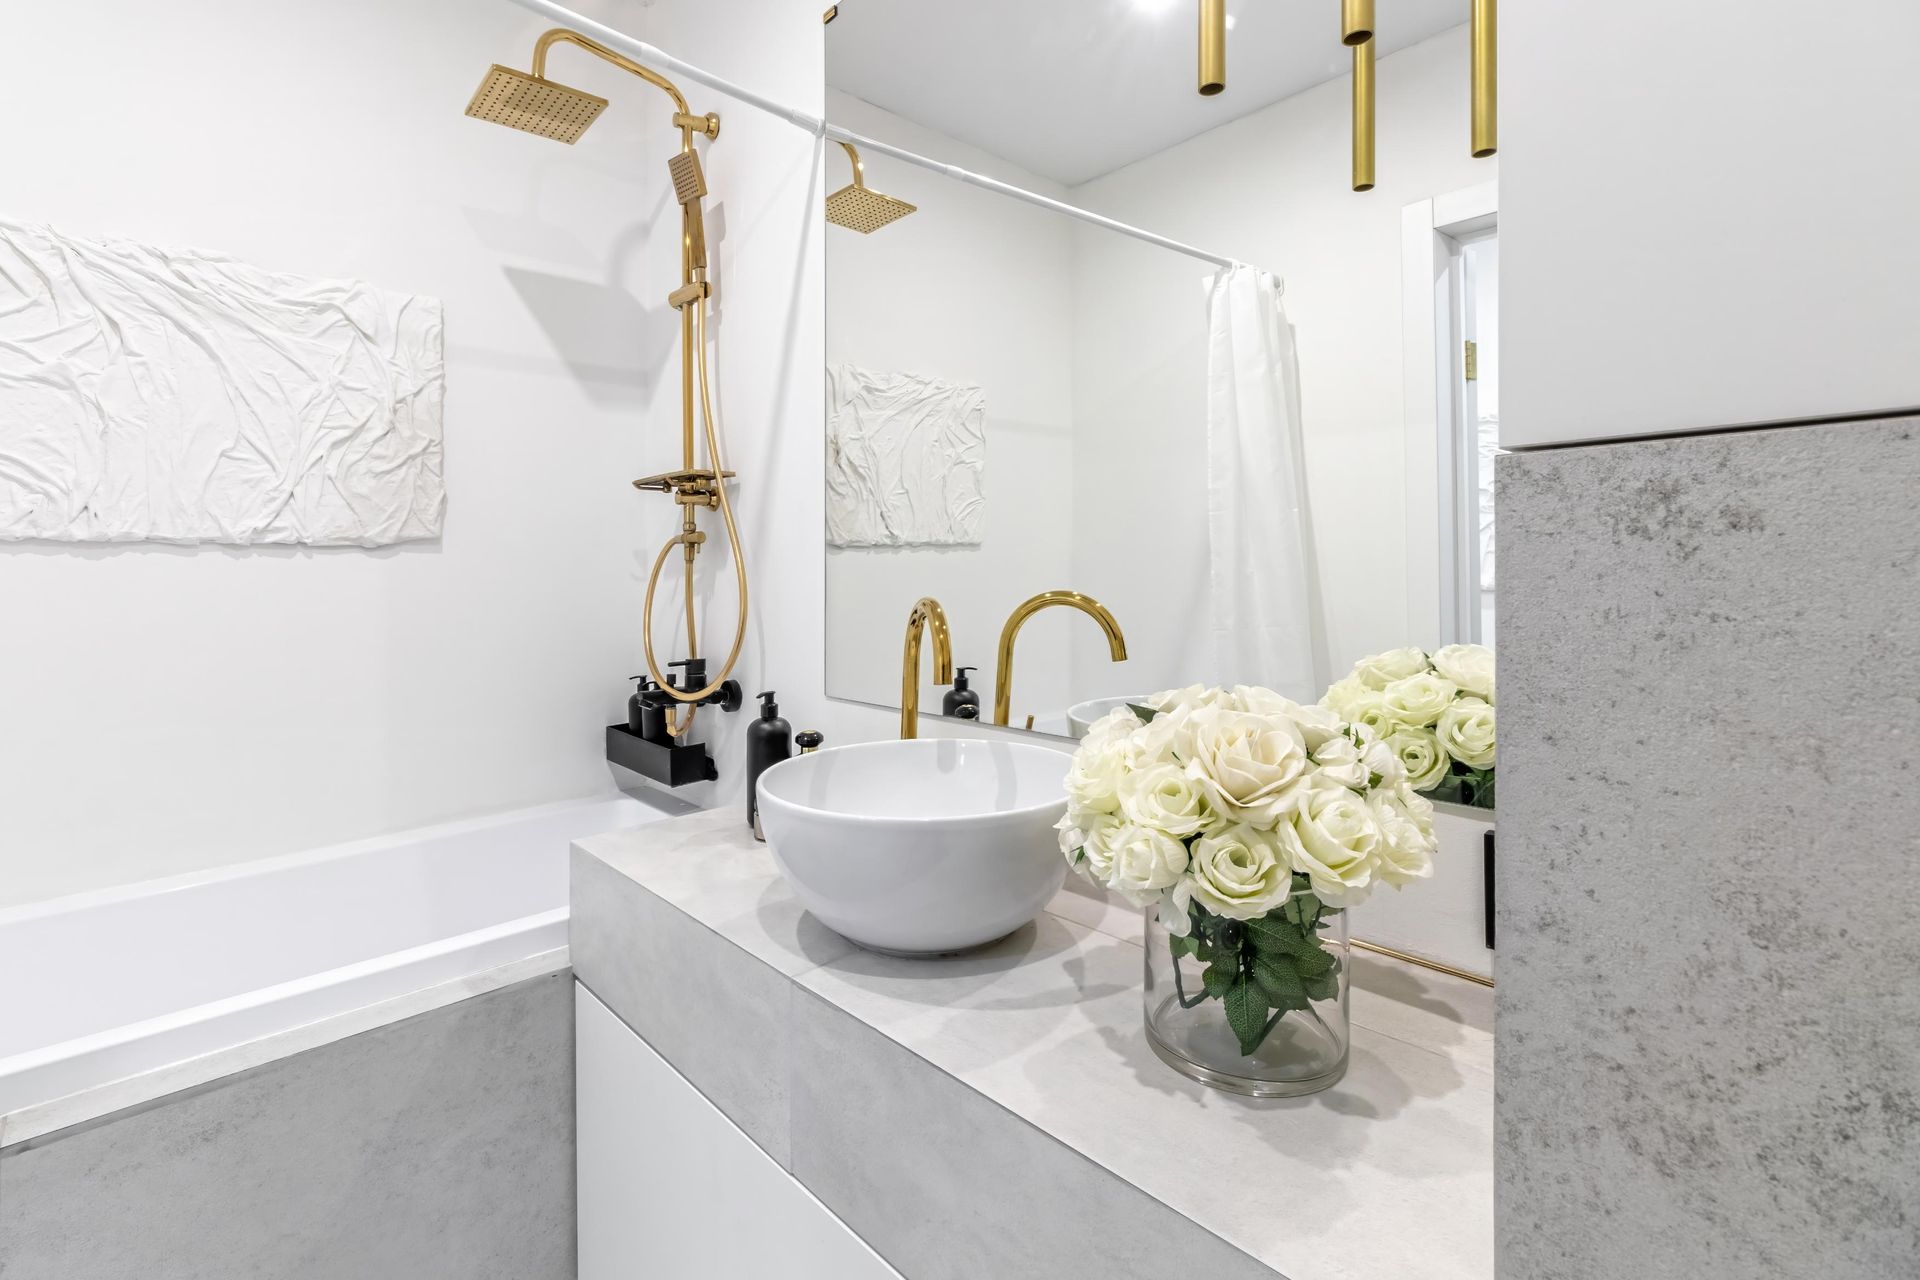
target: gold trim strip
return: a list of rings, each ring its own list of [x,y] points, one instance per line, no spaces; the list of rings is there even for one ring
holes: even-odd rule
[[[1352,947],[1454,977],[1489,988],[1496,987],[1494,979],[1439,962],[1427,959],[1396,949],[1355,938],[1349,940]]]

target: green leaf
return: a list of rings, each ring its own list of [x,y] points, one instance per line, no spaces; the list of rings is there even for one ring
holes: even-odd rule
[[[1301,927],[1290,923],[1280,916],[1270,914],[1246,922],[1247,931],[1257,952],[1296,955],[1320,952],[1318,944],[1303,932]]]
[[[1194,955],[1198,944],[1196,940],[1190,936],[1169,935],[1169,946],[1173,955],[1177,957]]]
[[[1337,959],[1333,954],[1322,948],[1306,954],[1297,954],[1292,957],[1294,966],[1304,978],[1312,978],[1335,971],[1337,967]]]
[[[1223,999],[1227,1019],[1238,1040],[1242,1055],[1252,1055],[1266,1035],[1267,1004],[1260,990],[1245,977],[1239,977],[1228,987]]]
[[[1261,955],[1256,958],[1253,965],[1253,976],[1258,986],[1273,1007],[1283,1009],[1303,1009],[1307,1007],[1309,990],[1293,963],[1286,958]]]
[[[1223,998],[1234,982],[1239,980],[1239,966],[1237,956],[1230,958],[1224,957],[1218,958],[1203,970],[1202,981],[1207,994],[1216,998]]]
[[[1143,724],[1151,722],[1159,714],[1157,710],[1141,705],[1128,703],[1128,707]]]
[[[1337,970],[1307,979],[1305,986],[1306,993],[1311,1000],[1322,1001],[1336,999],[1339,993]]]

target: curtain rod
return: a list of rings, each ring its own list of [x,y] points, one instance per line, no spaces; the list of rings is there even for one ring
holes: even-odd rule
[[[783,119],[819,137],[848,142],[965,183],[986,189],[1223,267],[1237,266],[1236,261],[998,180],[846,130],[808,112],[782,104],[671,55],[650,44],[584,16],[550,0],[512,0],[516,4],[565,27],[592,38],[656,70],[677,75]]]

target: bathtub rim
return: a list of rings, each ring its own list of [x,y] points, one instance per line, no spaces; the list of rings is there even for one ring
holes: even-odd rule
[[[170,1094],[215,1083],[223,1078],[530,979],[569,970],[571,952],[563,937],[561,945],[344,1009],[49,1098],[0,1111],[0,1150],[156,1102]],[[419,843],[594,806],[636,802],[664,819],[675,811],[651,797],[620,790],[517,808],[341,843],[72,894],[0,909],[0,927],[82,911]],[[489,935],[529,932],[570,920],[570,904],[358,961],[248,992],[7,1057],[8,1065],[30,1059],[57,1060],[59,1052],[91,1040],[128,1039],[132,1030],[197,1017],[222,1006],[269,1003],[264,997],[284,990],[317,988],[351,970],[379,967],[397,956],[454,949]]]
[[[654,809],[652,799],[623,791],[611,795],[596,793],[529,807],[516,808],[314,848],[244,860],[202,869],[74,893],[0,908],[0,928],[148,897],[154,897],[232,880],[274,873],[331,860],[347,858],[446,837],[461,835],[506,823],[532,819],[593,804],[632,800]],[[661,808],[661,817],[673,816],[673,810]]]

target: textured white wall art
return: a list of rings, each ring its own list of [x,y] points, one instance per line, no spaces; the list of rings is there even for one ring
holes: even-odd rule
[[[976,545],[982,540],[985,395],[980,387],[904,373],[877,373],[838,363],[827,370],[829,391],[827,481],[829,543],[835,546]]]
[[[443,355],[441,305],[435,299],[385,292],[361,283],[280,275],[211,254],[69,237],[45,226],[0,222],[0,539],[375,546],[440,535],[445,504],[442,470]]]

